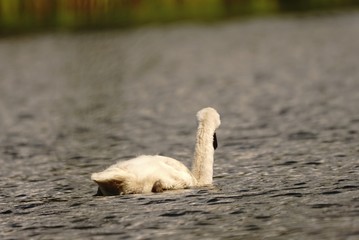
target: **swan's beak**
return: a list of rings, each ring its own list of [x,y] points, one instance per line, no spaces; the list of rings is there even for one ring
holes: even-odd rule
[[[213,147],[215,150],[218,146],[217,137],[216,138],[216,133],[214,133],[213,138]]]

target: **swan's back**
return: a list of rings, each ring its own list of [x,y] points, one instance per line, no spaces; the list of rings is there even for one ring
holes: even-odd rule
[[[103,194],[108,195],[135,193],[141,193],[156,192],[164,190],[186,188],[196,185],[196,181],[192,174],[184,164],[172,158],[161,156],[150,156],[144,155],[133,159],[115,164],[101,172],[92,174],[91,179],[97,183]]]

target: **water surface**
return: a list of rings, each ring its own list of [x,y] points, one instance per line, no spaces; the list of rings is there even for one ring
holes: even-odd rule
[[[359,75],[358,62],[359,14],[315,18],[254,20],[245,22],[230,22],[211,25],[178,25],[163,27],[151,27],[128,31],[81,34],[50,34],[0,40],[0,207],[1,239],[43,238],[60,239],[76,238],[93,239],[111,238],[172,239],[357,239],[359,225],[358,184]],[[191,162],[196,128],[195,112],[206,106],[215,107],[221,115],[222,124],[218,132],[219,147],[215,156],[214,177],[215,187],[210,189],[192,189],[155,194],[106,197],[94,197],[96,186],[90,179],[90,173],[101,170],[119,160],[125,160],[140,154],[161,154],[179,159],[189,166]]]

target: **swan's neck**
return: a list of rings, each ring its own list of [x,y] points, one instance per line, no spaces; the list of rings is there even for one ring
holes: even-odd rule
[[[194,177],[195,177],[197,181],[197,185],[200,186],[208,185],[212,184],[213,178],[213,171],[214,153],[213,142],[214,128],[208,123],[200,123],[198,127],[196,139],[196,143],[194,157],[192,167],[192,173]]]

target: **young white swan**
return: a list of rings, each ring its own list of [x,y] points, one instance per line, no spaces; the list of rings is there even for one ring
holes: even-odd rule
[[[191,171],[182,163],[172,158],[157,155],[153,156],[143,155],[130,160],[116,163],[105,170],[101,172],[92,174],[91,179],[99,185],[97,195],[139,194],[138,193],[160,192],[167,190],[188,188],[196,186],[212,185],[213,175],[214,151],[217,146],[217,141],[215,131],[220,126],[220,117],[216,110],[212,108],[204,108],[197,113],[198,125],[195,150]]]

